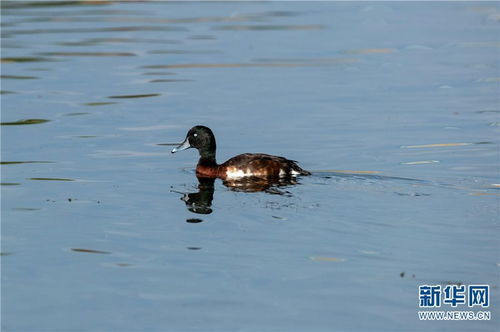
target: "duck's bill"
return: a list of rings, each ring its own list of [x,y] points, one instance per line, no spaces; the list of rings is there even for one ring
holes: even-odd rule
[[[185,150],[191,147],[187,138],[182,144],[174,148],[171,152],[172,153],[173,153]]]

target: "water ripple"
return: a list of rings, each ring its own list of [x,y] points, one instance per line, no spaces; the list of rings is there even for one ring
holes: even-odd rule
[[[0,125],[26,125],[39,124],[47,122],[51,121],[50,120],[44,119],[22,119],[24,120],[20,120],[12,122],[0,122]]]
[[[128,95],[122,95],[108,96],[108,98],[115,99],[124,99],[139,98],[143,98],[150,97],[159,96],[162,94],[156,93],[152,93],[150,94],[146,94]]]
[[[233,68],[256,67],[296,67],[319,66],[338,64],[345,63],[352,63],[358,60],[351,58],[340,58],[338,59],[330,59],[320,60],[308,62],[272,62],[250,63],[190,63],[178,64],[156,65],[150,65],[142,66],[141,68],[151,69],[184,68]]]
[[[33,30],[29,29],[23,30],[10,30],[4,33],[2,37],[8,37],[12,35],[29,34],[27,35],[40,34],[49,34],[53,33],[57,34],[62,33],[88,33],[111,32],[121,32],[144,31],[166,31],[179,32],[188,31],[188,29],[182,27],[160,26],[121,26],[119,27],[114,27],[86,28],[73,28],[61,29],[57,28],[47,29],[39,29]]]
[[[137,54],[129,52],[42,52],[44,53],[39,53],[40,55],[51,56],[137,56]]]
[[[246,30],[262,31],[277,30],[320,30],[325,29],[325,26],[320,24],[297,24],[295,25],[225,25],[213,27],[212,29],[217,30],[239,31]]]

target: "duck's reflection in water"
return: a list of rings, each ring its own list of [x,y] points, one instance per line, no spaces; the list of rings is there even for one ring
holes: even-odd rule
[[[298,183],[296,179],[292,177],[286,178],[270,179],[254,177],[246,177],[246,178],[235,180],[224,180],[223,183],[225,186],[234,191],[245,192],[265,192],[269,194],[287,195],[291,195],[291,193],[283,189],[288,186],[297,184]]]
[[[223,184],[231,190],[241,192],[265,192],[270,194],[274,194],[291,196],[291,193],[283,189],[288,186],[297,184],[296,179],[290,178],[276,179],[244,178],[246,179],[234,180],[224,180]],[[198,186],[198,192],[192,193],[183,193],[183,197],[181,198],[185,203],[189,211],[199,214],[209,214],[213,212],[212,207],[212,203],[215,191],[214,186],[215,178],[197,177],[199,183]],[[193,222],[191,218],[188,222]]]
[[[214,193],[214,184],[215,178],[204,178],[198,177],[198,192],[192,193],[185,193],[181,199],[184,201],[188,210],[194,213],[201,214],[209,214],[213,211],[211,207]]]

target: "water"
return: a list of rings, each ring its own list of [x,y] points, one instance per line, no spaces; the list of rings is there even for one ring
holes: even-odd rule
[[[2,1],[2,328],[6,331],[238,331],[427,330],[497,330],[499,313],[499,149],[498,4],[490,2],[404,3],[327,2],[213,3],[17,2]],[[314,173],[295,184],[237,190],[219,181],[199,184],[193,170],[198,156],[194,149],[170,155],[171,145],[182,141],[189,127],[204,123],[216,132],[219,162],[243,152],[261,152],[286,156]],[[489,284],[491,321],[424,322],[418,320],[418,285]]]

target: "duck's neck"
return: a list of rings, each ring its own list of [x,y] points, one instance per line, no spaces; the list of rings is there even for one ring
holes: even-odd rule
[[[200,158],[198,162],[198,165],[205,166],[217,166],[215,148],[215,143],[214,141],[212,145],[211,143],[210,146],[200,149],[199,150]]]

